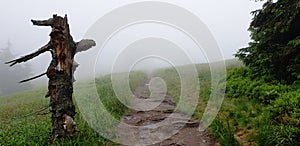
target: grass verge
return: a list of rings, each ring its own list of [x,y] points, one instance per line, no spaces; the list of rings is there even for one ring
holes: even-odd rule
[[[30,116],[23,116],[32,113],[49,104],[49,99],[45,99],[44,96],[46,89],[41,89],[0,97],[0,145],[118,145],[102,137],[90,127],[77,107],[77,112],[80,112],[75,116],[75,120],[77,123],[77,128],[80,132],[76,137],[57,140],[51,144],[47,142],[50,137],[51,123],[50,114],[44,115],[38,115],[34,114]],[[115,96],[111,85],[110,76],[96,78],[96,86],[102,102],[111,114],[118,118],[126,112],[128,109],[120,104]],[[132,89],[135,89],[139,83],[146,79],[146,74],[139,72],[130,73],[130,85]],[[80,83],[82,87],[89,87],[89,82],[83,82],[85,83]],[[83,89],[85,95],[88,95],[90,90],[87,88]],[[78,98],[88,98],[86,97],[75,97]]]

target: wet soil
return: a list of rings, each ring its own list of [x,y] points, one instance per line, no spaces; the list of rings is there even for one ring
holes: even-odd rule
[[[124,145],[137,146],[142,146],[146,145],[155,146],[211,146],[216,145],[216,141],[212,138],[207,131],[199,131],[199,120],[191,118],[183,113],[176,109],[176,104],[174,100],[171,96],[167,95],[158,87],[153,87],[152,85],[151,95],[149,95],[149,84],[144,83],[135,90],[133,97],[132,104],[131,104],[133,108],[128,114],[123,116],[117,130],[118,141]]]

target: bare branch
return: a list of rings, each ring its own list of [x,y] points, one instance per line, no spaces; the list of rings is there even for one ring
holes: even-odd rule
[[[43,53],[50,50],[52,47],[52,45],[50,41],[48,44],[40,48],[40,49],[35,52],[25,56],[19,58],[5,63],[6,64],[10,64],[10,66],[12,66],[18,63],[25,62],[41,54],[42,53]]]
[[[43,26],[52,26],[53,22],[53,18],[49,18],[48,20],[32,20],[30,21],[34,24],[32,25]]]
[[[22,83],[27,82],[31,80],[33,80],[37,78],[42,77],[44,75],[46,75],[46,73],[42,73],[42,74],[36,76],[25,80],[20,81],[19,83]]]

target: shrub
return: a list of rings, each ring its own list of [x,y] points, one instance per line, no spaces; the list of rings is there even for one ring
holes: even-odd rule
[[[227,97],[237,98],[242,97],[247,97],[249,96],[249,92],[246,85],[252,84],[251,83],[251,81],[249,77],[249,70],[245,67],[241,67],[239,68],[235,68],[228,71],[226,89],[226,93]]]
[[[271,113],[272,118],[281,123],[285,124],[289,124],[295,126],[300,127],[300,89],[296,90],[281,94],[279,98],[272,102],[268,109]]]
[[[296,81],[291,85],[281,83],[277,80],[273,80],[272,77],[266,76],[262,76],[261,78],[253,77],[253,73],[246,67],[241,67],[239,68],[228,70],[226,96],[232,98],[243,98],[248,102],[253,101],[258,101],[265,104],[266,109],[263,114],[264,119],[258,120],[259,124],[258,122],[254,127],[256,132],[255,140],[258,145],[300,145],[300,139],[299,141],[300,133],[300,80]],[[244,117],[240,117],[240,113],[237,111],[233,111],[231,115],[232,121],[236,120],[246,118]],[[237,126],[243,126],[239,122]],[[241,99],[236,100],[242,101]]]
[[[227,86],[226,93],[227,97],[236,98],[249,98],[259,100],[261,103],[268,104],[273,100],[274,100],[279,97],[280,93],[285,92],[289,90],[289,86],[281,84],[277,81],[276,80],[272,80],[272,77],[265,76],[260,78],[254,78],[252,75],[251,71],[246,67],[239,67],[241,68],[236,68],[228,71]]]

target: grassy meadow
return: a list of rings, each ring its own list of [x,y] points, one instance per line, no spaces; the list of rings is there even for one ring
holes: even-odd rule
[[[259,79],[252,79],[247,73],[247,68],[242,65],[239,61],[233,60],[226,61],[227,71],[227,75],[223,77],[226,82],[226,94],[220,110],[216,118],[208,129],[213,138],[217,139],[219,144],[224,146],[241,145],[299,145],[300,126],[300,97],[299,82],[292,85],[287,85],[275,81],[271,82],[267,82],[268,78]],[[25,117],[21,116],[34,112],[47,105],[49,101],[43,97],[46,92],[46,88],[7,96],[0,98],[0,145],[49,145],[48,140],[51,127],[50,115],[36,115]],[[75,118],[78,125],[79,134],[76,138],[60,140],[55,141],[54,145],[118,145],[102,137],[89,126],[97,123],[97,121],[87,123],[84,119],[97,113],[101,115],[102,111],[90,112],[86,113],[84,118],[79,112]],[[95,80],[97,90],[101,100],[106,109],[117,119],[128,111],[128,108],[120,102],[114,93],[109,76],[100,77]],[[200,64],[196,66],[200,83],[200,90],[198,102],[195,112],[193,114],[194,118],[201,119],[211,93],[211,76],[210,69],[208,64]],[[169,95],[174,97],[178,102],[181,92],[181,86],[180,77],[174,68],[158,69],[151,76],[163,78],[166,83]],[[78,104],[86,102],[92,108],[97,105],[89,98],[92,82],[87,81],[79,84],[81,91],[77,100]],[[133,90],[140,84],[147,79],[147,75],[141,72],[137,72],[130,74],[130,89]],[[111,121],[104,121],[108,124],[118,124]],[[107,135],[113,138],[115,135]],[[100,118],[106,120],[105,116]],[[83,108],[80,112],[85,112]],[[105,131],[106,129],[100,129]]]
[[[47,141],[50,137],[51,125],[51,114],[46,114],[50,111],[47,109],[39,114],[27,115],[37,111],[49,104],[49,99],[44,97],[46,91],[46,87],[43,89],[38,89],[21,93],[0,97],[0,145],[118,145],[102,137],[91,128],[80,113],[78,107],[77,108],[78,113],[75,118],[79,132],[78,136],[74,138],[69,138],[55,141],[51,144]],[[127,108],[119,102],[114,93],[110,80],[110,76],[105,76],[96,78],[95,82],[98,93],[104,106],[117,118],[126,113]],[[130,73],[130,87],[134,89],[143,81],[146,79],[146,74],[139,72]],[[86,81],[79,84],[83,89],[83,93],[80,94],[86,97],[76,97],[75,103],[82,98],[84,99],[88,98],[90,89],[88,87],[94,82],[90,81]],[[92,107],[92,103],[88,105]]]
[[[208,129],[213,137],[217,139],[219,144],[223,146],[242,145],[259,145],[267,146],[282,145],[291,146],[300,145],[299,136],[300,138],[300,86],[299,82],[289,85],[264,77],[259,79],[255,79],[247,72],[248,68],[243,66],[242,63],[236,60],[227,60],[226,63],[227,70],[226,81],[226,86],[225,97],[223,101],[222,106],[216,118]],[[197,108],[193,114],[194,118],[201,119],[204,112],[211,93],[211,76],[209,66],[208,64],[195,65],[198,71],[198,78],[200,82],[200,90]],[[155,75],[162,77],[166,82],[168,86],[168,93],[177,99],[180,97],[180,78],[175,69],[173,68],[155,71]]]

